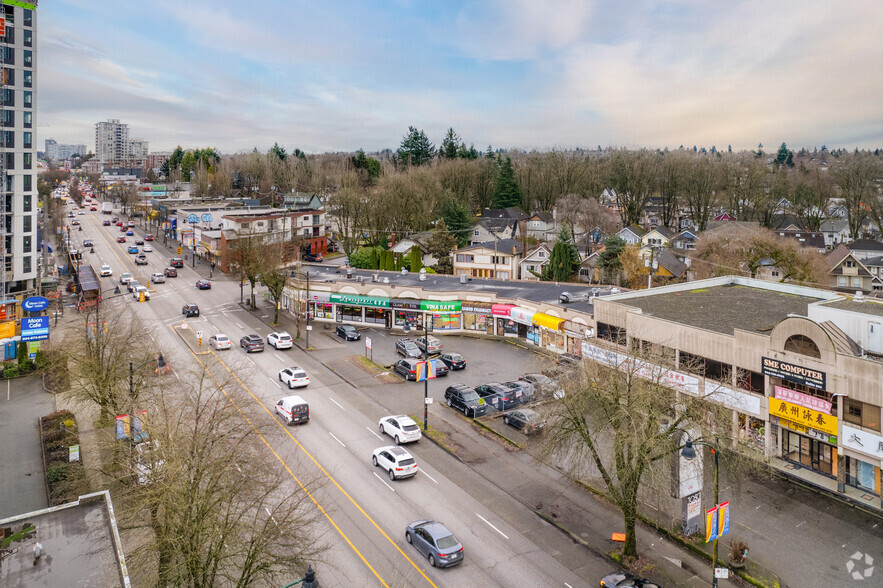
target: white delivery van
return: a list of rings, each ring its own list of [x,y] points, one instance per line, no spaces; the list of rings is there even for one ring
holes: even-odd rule
[[[304,423],[308,422],[310,417],[308,404],[302,397],[295,395],[282,398],[275,404],[275,410],[277,414],[281,415],[288,425]]]

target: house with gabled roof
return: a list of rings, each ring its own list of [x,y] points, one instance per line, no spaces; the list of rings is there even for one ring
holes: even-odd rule
[[[514,239],[518,234],[518,221],[514,219],[502,218],[480,218],[477,222],[472,225],[472,234],[469,239],[470,244],[488,242],[498,239]]]
[[[529,281],[539,281],[540,279],[537,274],[542,274],[544,268],[549,262],[552,250],[552,246],[546,243],[542,243],[526,253],[523,259],[519,262],[521,279]]]
[[[862,260],[867,258],[879,256],[883,255],[883,243],[877,240],[861,238],[850,242],[847,246],[850,251],[854,254],[857,259]]]
[[[526,219],[526,233],[528,237],[533,237],[540,241],[552,241],[557,237],[558,229],[553,213],[549,212],[535,212]]]
[[[841,243],[847,243],[851,240],[847,220],[842,218],[832,218],[822,221],[819,228],[819,232],[823,233],[825,240],[826,247],[832,249]]]
[[[513,239],[502,239],[488,242],[476,243],[463,248],[457,249],[452,252],[453,262],[453,275],[465,275],[472,278],[493,278],[506,280],[519,279],[520,262],[523,256],[523,247],[521,242]]]
[[[695,243],[698,237],[697,234],[690,230],[686,229],[681,231],[671,239],[671,246],[674,250],[681,251],[690,251],[695,249]]]
[[[861,290],[867,292],[883,289],[883,282],[872,273],[845,245],[841,244],[833,251],[828,254],[827,259],[829,267],[829,285],[832,289],[848,291]]]
[[[647,232],[647,231],[636,224],[632,224],[619,230],[616,234],[619,237],[629,245],[640,245],[642,238]]]

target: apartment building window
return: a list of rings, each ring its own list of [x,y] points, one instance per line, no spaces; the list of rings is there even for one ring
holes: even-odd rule
[[[7,65],[15,65],[15,53],[14,48],[9,46],[5,46],[3,50],[4,54],[4,63]]]
[[[32,169],[32,154],[30,153],[24,153],[23,156],[23,169]]]
[[[248,222],[245,222],[241,223],[241,229],[246,230],[248,230],[250,227],[250,223]]]
[[[23,257],[23,272],[26,273],[30,273],[32,270],[32,260],[31,256],[27,256]]]
[[[24,30],[23,33],[23,42],[25,47],[31,47],[33,42],[32,43],[32,38],[33,32],[30,30]]]
[[[0,118],[0,124],[5,127],[15,127],[15,111],[9,110],[2,110],[2,118]]]
[[[2,100],[4,105],[6,106],[15,107],[15,90],[8,88],[4,88],[2,92]]]
[[[457,262],[466,263],[473,263],[474,261],[474,257],[473,255],[465,254],[457,254]]]
[[[24,50],[24,54],[23,65],[26,67],[32,67],[33,62],[32,51],[28,50]]]
[[[23,175],[23,190],[26,191],[31,191],[32,189],[32,176],[30,175]]]
[[[32,82],[33,72],[29,70],[23,70],[23,83],[24,87],[28,88],[32,87]]]
[[[32,141],[33,133],[29,131],[23,132],[23,148],[27,149],[32,148]]]
[[[25,236],[22,241],[23,247],[23,253],[32,253],[32,236]]]
[[[304,228],[303,231],[303,236],[307,237],[311,237],[312,235],[311,229],[307,228]]]
[[[5,155],[6,162],[6,166],[5,166],[7,170],[15,170],[15,154],[12,152],[7,152]]]
[[[23,212],[32,212],[32,194],[23,194]]]
[[[3,41],[9,44],[13,44],[15,40],[14,30],[15,31],[14,27],[10,26],[6,26],[5,31],[6,33]]]
[[[5,81],[4,85],[8,85],[11,86],[15,84],[15,70],[10,68],[4,68]]]
[[[26,90],[23,94],[23,106],[26,108],[31,108],[32,106],[32,91]]]
[[[12,131],[3,131],[4,144],[6,148],[15,148],[15,133]]]
[[[23,9],[23,26],[29,27],[33,27],[32,20],[32,9]]]
[[[880,417],[880,407],[848,398],[846,398],[844,408],[844,420],[879,432],[881,430]]]
[[[30,216],[24,216],[23,219],[23,232],[26,233],[31,233],[32,231],[32,217]]]

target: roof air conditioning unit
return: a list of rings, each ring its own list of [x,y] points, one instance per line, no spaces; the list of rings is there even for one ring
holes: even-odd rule
[[[383,283],[385,284],[389,284],[389,279],[388,277],[384,277],[383,279]]]
[[[352,268],[347,268],[347,279],[352,279],[353,276],[353,272]]]
[[[426,268],[421,268],[420,272],[419,273],[419,279],[420,281],[424,281],[427,279],[427,275],[425,269]]]
[[[854,300],[860,302],[864,301],[864,297],[863,292],[859,290],[860,291],[856,291],[855,295]]]
[[[379,280],[379,275],[375,273],[376,274],[372,274],[372,282],[378,282]]]
[[[402,268],[401,271],[401,275],[403,275],[403,276],[408,274],[408,269],[406,268]]]
[[[460,274],[460,283],[462,284],[466,284],[467,282],[467,275],[465,274]]]
[[[363,280],[363,276],[357,276],[357,281],[361,283]]]

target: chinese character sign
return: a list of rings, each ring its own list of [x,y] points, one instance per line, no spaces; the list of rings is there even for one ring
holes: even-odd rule
[[[830,414],[832,407],[832,403],[826,400],[779,386],[775,386],[775,399],[783,400],[797,404],[801,406]]]
[[[838,426],[837,417],[812,409],[808,408],[783,400],[770,398],[769,403],[769,415],[777,417],[834,436],[838,435]]]

